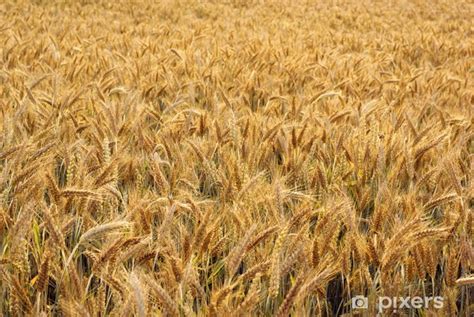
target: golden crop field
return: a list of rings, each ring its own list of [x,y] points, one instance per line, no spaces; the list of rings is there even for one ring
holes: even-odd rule
[[[341,316],[467,316],[474,311],[474,167],[474,5],[469,1],[190,1],[47,1],[5,0],[0,3],[0,310],[2,316]],[[368,308],[353,300],[367,298]]]

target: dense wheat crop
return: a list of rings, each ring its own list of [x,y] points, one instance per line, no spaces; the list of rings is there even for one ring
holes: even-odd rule
[[[4,316],[254,316],[329,316],[358,313],[374,316],[376,297],[443,296],[443,308],[426,305],[397,311],[400,315],[467,316],[473,308],[474,108],[474,10],[472,4],[455,1],[351,1],[320,2],[232,1],[226,3],[183,1],[146,2],[70,1],[7,1],[0,4],[0,311]],[[368,310],[351,309],[352,296],[368,296],[370,304]],[[396,313],[387,307],[382,314]]]

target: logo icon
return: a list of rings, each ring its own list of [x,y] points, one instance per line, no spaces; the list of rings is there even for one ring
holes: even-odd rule
[[[351,305],[353,309],[367,309],[368,307],[368,298],[364,296],[359,295],[352,298],[351,299]]]

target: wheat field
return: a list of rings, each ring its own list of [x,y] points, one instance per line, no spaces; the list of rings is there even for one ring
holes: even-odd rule
[[[474,5],[468,1],[211,1],[8,1],[0,3],[0,263],[0,315],[9,316],[372,316],[381,311],[373,304],[378,297],[442,296],[442,308],[431,305],[408,309],[384,308],[382,316],[468,316],[474,312],[474,249],[473,245],[474,173]],[[353,296],[366,296],[371,304],[364,310],[350,306]]]

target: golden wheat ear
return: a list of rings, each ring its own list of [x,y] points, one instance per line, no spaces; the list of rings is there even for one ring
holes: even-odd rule
[[[80,246],[82,246],[86,243],[96,238],[99,238],[111,232],[129,227],[130,227],[131,223],[126,221],[117,221],[111,222],[106,224],[100,225],[90,229],[80,236],[79,240],[71,252],[65,263],[63,271],[59,280],[59,284],[63,279],[64,275]]]

